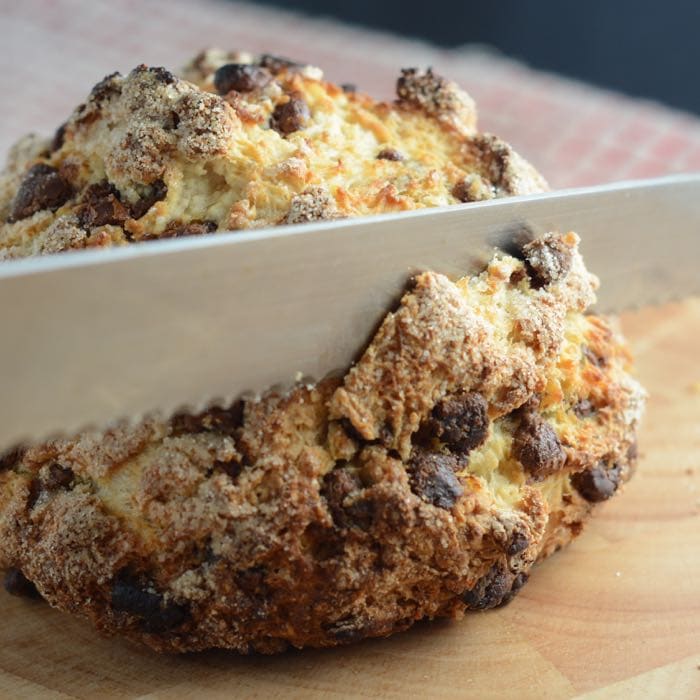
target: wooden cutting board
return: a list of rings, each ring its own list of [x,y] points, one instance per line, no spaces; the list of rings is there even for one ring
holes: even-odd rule
[[[589,698],[700,698],[700,341],[700,299],[641,311],[625,316],[623,324],[636,352],[639,376],[651,395],[640,442],[641,466],[623,496],[603,505],[595,520],[574,544],[537,568],[521,594],[504,609],[471,614],[459,622],[424,623],[401,635],[334,650],[291,652],[275,657],[241,657],[224,651],[163,658],[118,639],[103,640],[88,625],[37,602],[28,602],[0,593],[0,697],[25,698],[66,697],[93,698],[285,697],[460,698],[567,698],[582,695]]]

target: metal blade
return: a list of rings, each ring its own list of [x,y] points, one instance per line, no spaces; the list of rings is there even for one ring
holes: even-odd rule
[[[104,426],[121,417],[138,417],[155,410],[167,415],[184,406],[195,408],[210,399],[229,398],[293,380],[296,374],[318,378],[350,364],[406,284],[411,273],[430,268],[457,278],[473,270],[474,259],[483,259],[484,251],[524,226],[536,231],[575,230],[582,236],[582,250],[589,268],[601,277],[600,309],[608,311],[700,293],[700,174],[696,174],[376,217],[149,243],[113,251],[88,251],[46,258],[7,262],[0,265],[0,450],[22,441],[42,439],[57,432],[68,434],[91,425]]]

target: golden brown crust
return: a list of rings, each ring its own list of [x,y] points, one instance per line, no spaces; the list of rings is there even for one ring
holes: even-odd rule
[[[394,313],[389,314],[357,364],[345,376],[219,410],[54,442],[3,458],[0,471],[0,568],[20,569],[52,605],[87,616],[105,633],[119,632],[159,650],[182,651],[217,647],[272,652],[293,646],[330,646],[405,629],[422,617],[455,616],[505,603],[525,583],[532,564],[574,538],[597,503],[610,497],[629,476],[634,460],[634,439],[643,393],[628,374],[628,357],[614,326],[604,319],[583,315],[596,281],[583,269],[574,234],[545,238],[552,251],[568,255],[568,266],[537,266],[541,250],[528,261],[499,254],[481,276],[454,283],[435,273],[420,274]]]

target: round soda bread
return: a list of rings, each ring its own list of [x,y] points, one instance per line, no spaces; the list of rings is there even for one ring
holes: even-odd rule
[[[428,270],[412,279],[397,309],[388,314],[361,356],[345,374],[207,411],[89,433],[0,454],[0,565],[11,593],[38,592],[55,607],[89,618],[99,630],[144,642],[156,650],[181,652],[216,647],[272,653],[290,646],[331,646],[406,629],[417,620],[490,608],[508,601],[524,584],[534,563],[575,538],[597,505],[617,492],[635,468],[635,434],[645,394],[630,374],[630,356],[613,321],[587,314],[598,281],[583,266],[575,233],[552,233],[495,256],[481,275],[454,281]],[[430,71],[403,70],[390,105],[322,81],[319,70],[276,58],[208,51],[196,58],[180,80],[163,69],[144,68],[103,80],[49,143],[27,138],[13,149],[0,191],[0,249],[7,258],[165,237],[439,205],[542,190],[547,185],[532,168],[499,139],[476,132],[474,106],[466,94]]]

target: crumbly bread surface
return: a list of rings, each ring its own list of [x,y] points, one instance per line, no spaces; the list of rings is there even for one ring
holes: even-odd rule
[[[575,538],[597,505],[613,496],[631,475],[644,392],[630,374],[630,358],[614,322],[585,313],[598,286],[578,255],[576,234],[552,234],[521,245],[515,257],[499,252],[481,275],[454,281],[428,270],[412,280],[397,309],[388,314],[360,358],[344,375],[212,411],[75,436],[0,455],[0,566],[13,593],[37,591],[55,607],[87,617],[104,633],[120,633],[160,651],[187,651],[218,647],[272,653],[291,646],[331,646],[406,629],[417,620],[494,607],[508,601],[524,584],[534,563]],[[0,253],[13,257],[171,236],[437,205],[542,190],[546,184],[510,147],[475,130],[474,105],[465,93],[431,72],[403,71],[394,104],[384,104],[322,81],[319,70],[278,59],[210,51],[190,63],[181,81],[162,69],[139,68],[126,77],[110,76],[100,83],[49,145],[33,137],[21,141],[12,152],[0,190]]]
[[[402,630],[423,617],[460,616],[465,610],[490,608],[509,600],[525,582],[533,564],[576,536],[597,503],[609,499],[629,476],[635,462],[635,433],[644,393],[628,372],[629,356],[613,323],[582,313],[593,298],[593,283],[576,250],[576,235],[551,235],[541,244],[568,258],[564,271],[536,269],[537,251],[528,251],[524,260],[498,255],[481,276],[456,282],[429,271],[418,276],[395,312],[388,315],[361,358],[344,376],[206,413],[58,441],[4,456],[0,475],[0,568],[22,572],[52,605],[89,617],[103,632],[119,632],[159,650],[183,651],[217,647],[274,652],[289,646],[328,646]]]
[[[193,60],[180,79],[162,68],[139,67],[127,75],[107,75],[57,131],[51,143],[33,136],[20,141],[12,150],[0,182],[0,255],[7,258],[89,247],[103,247],[154,238],[207,233],[452,204],[500,196],[538,192],[547,187],[540,175],[502,140],[476,131],[476,112],[471,98],[454,84],[428,71],[404,70],[397,83],[397,99],[383,103],[324,81],[320,70],[271,57],[208,51]]]

